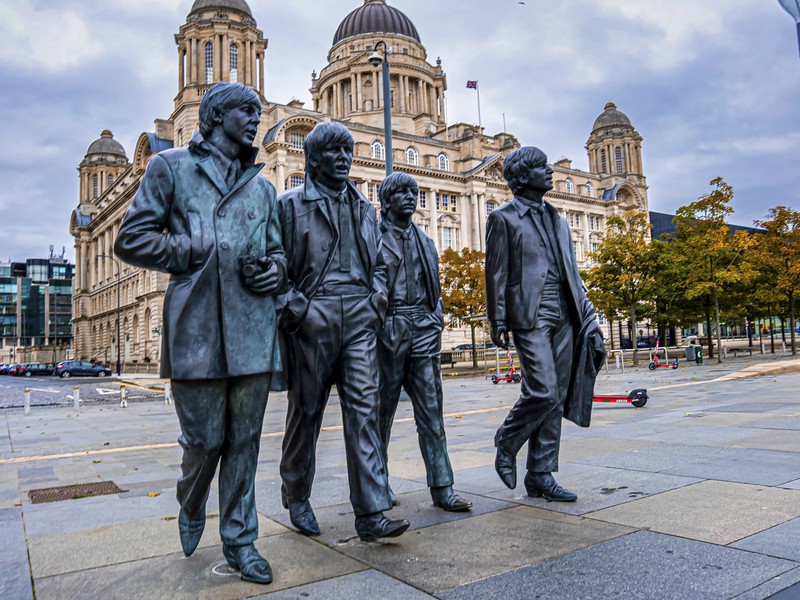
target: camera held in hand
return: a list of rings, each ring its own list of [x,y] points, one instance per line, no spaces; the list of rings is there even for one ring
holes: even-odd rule
[[[264,272],[269,268],[271,261],[265,257],[258,257],[260,256],[249,254],[251,255],[244,255],[239,257],[240,268],[240,272],[243,279],[246,280],[250,279]]]

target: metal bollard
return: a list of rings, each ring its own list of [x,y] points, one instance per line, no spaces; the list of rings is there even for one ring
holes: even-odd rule
[[[73,389],[73,408],[78,409],[80,406],[80,393],[79,388],[80,387],[76,386]]]
[[[127,408],[128,405],[126,397],[126,387],[124,384],[120,385],[120,394],[121,398],[120,407],[123,408]]]
[[[165,383],[164,391],[165,397],[165,405],[167,405],[168,406],[172,404],[171,387],[171,383],[169,381]]]
[[[31,390],[28,388],[24,388],[24,415],[29,416],[31,411],[30,395]]]
[[[616,362],[616,368],[619,369],[620,369],[621,365],[620,366],[621,360],[620,354],[615,356]]]
[[[766,354],[766,347],[764,343],[761,343],[761,354]]]

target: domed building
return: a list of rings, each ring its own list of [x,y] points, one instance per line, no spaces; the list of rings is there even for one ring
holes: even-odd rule
[[[137,189],[149,157],[163,149],[186,145],[198,126],[199,104],[209,87],[219,81],[244,83],[259,93],[264,109],[258,137],[260,162],[279,193],[304,182],[303,141],[315,124],[332,119],[344,122],[353,134],[355,144],[351,178],[377,208],[377,189],[385,174],[388,146],[384,123],[384,105],[389,103],[392,122],[391,160],[395,168],[413,175],[421,188],[415,220],[442,251],[447,248],[484,250],[486,215],[512,197],[501,174],[504,156],[521,145],[513,134],[501,131],[488,136],[478,124],[448,123],[446,108],[447,77],[442,59],[430,60],[419,29],[407,15],[387,0],[349,0],[355,5],[334,30],[326,64],[310,78],[311,106],[295,99],[285,104],[267,100],[269,87],[264,77],[268,40],[257,27],[255,15],[245,0],[195,0],[176,36],[178,88],[170,118],[156,119],[154,132],[141,134],[129,164],[122,148],[107,131],[93,144],[80,166],[81,194],[69,228],[76,240],[76,282],[73,296],[75,356],[113,362],[115,355],[116,296],[119,284],[124,369],[158,371],[162,302],[168,276],[135,268],[111,259],[113,242],[121,220]],[[575,170],[566,157],[553,163],[555,188],[547,196],[570,223],[578,265],[588,265],[588,255],[601,242],[607,216],[633,208],[647,211],[647,188],[641,160],[641,138],[626,115],[610,102],[594,123],[587,143],[590,171]],[[382,68],[368,59],[377,53],[390,64],[389,93],[385,98]],[[279,49],[273,60],[292,55],[290,49]]]

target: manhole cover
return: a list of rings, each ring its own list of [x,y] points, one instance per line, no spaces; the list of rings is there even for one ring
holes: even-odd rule
[[[79,484],[67,486],[31,490],[27,493],[32,504],[46,503],[65,500],[114,494],[124,491],[113,482],[96,482],[98,483]]]

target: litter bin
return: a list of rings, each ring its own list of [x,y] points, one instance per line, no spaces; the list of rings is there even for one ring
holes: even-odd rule
[[[695,361],[696,364],[701,365],[702,363],[702,346],[693,344],[686,347],[686,361]]]

